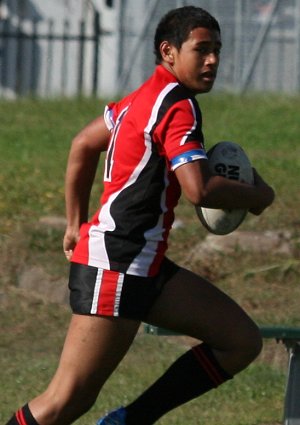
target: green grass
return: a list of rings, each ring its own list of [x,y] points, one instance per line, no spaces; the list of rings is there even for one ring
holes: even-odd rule
[[[1,392],[0,419],[3,424],[16,408],[44,389],[55,370],[69,319],[68,307],[49,303],[25,293],[18,286],[20,274],[29,266],[40,266],[51,276],[54,282],[64,276],[67,282],[68,267],[60,249],[64,229],[40,226],[39,219],[47,215],[64,216],[64,172],[71,140],[79,129],[103,110],[103,102],[96,99],[37,101],[27,99],[16,102],[0,102],[1,121],[0,126],[0,238],[2,258],[0,269],[0,381]],[[292,233],[293,255],[246,253],[237,250],[232,256],[225,255],[209,261],[197,260],[190,264],[187,252],[207,235],[195,216],[194,209],[183,199],[176,211],[185,226],[173,231],[170,240],[170,255],[174,260],[186,264],[211,279],[232,296],[260,323],[300,326],[299,309],[300,290],[299,273],[300,236],[299,201],[300,151],[298,121],[300,110],[300,97],[256,96],[239,97],[225,94],[199,97],[203,115],[203,124],[207,148],[220,140],[231,140],[242,144],[256,169],[275,187],[277,198],[271,208],[260,217],[248,216],[241,229],[258,231],[283,229]],[[176,410],[161,420],[160,424],[262,425],[279,423],[282,418],[287,356],[282,344],[266,341],[262,355],[245,371],[221,388]],[[95,406],[78,424],[89,425],[105,410],[133,399],[181,353],[190,345],[191,341],[182,337],[157,337],[141,334],[137,338],[127,357],[106,385]],[[101,184],[99,175],[92,196],[92,211],[97,203]]]
[[[1,123],[0,128],[0,165],[1,169],[0,182],[0,213],[2,220],[0,227],[0,233],[5,233],[5,226],[9,227],[35,220],[42,215],[48,214],[63,215],[64,207],[63,199],[64,193],[64,178],[65,166],[70,145],[71,139],[80,128],[103,111],[103,104],[98,100],[82,100],[73,101],[51,101],[47,102],[30,100],[25,100],[18,102],[0,102]]]

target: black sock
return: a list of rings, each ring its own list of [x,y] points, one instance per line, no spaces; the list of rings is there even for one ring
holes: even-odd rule
[[[24,407],[17,411],[14,415],[6,425],[38,425],[37,421],[35,420],[30,411],[28,404],[27,403]]]
[[[126,407],[127,412],[126,421],[126,425],[137,425],[142,423],[144,425],[151,425],[167,412],[195,398],[226,381],[227,380],[233,378],[221,368],[214,356],[210,348],[205,344],[201,344],[188,351],[173,363],[167,371],[150,387],[138,398],[132,403]]]

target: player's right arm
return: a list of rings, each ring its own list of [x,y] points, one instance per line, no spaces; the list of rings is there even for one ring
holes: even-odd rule
[[[72,141],[68,159],[65,180],[65,197],[67,225],[63,242],[63,247],[66,257],[70,260],[75,246],[79,238],[79,230],[82,223],[87,221],[88,217],[88,209],[91,190],[95,176],[101,152],[106,151],[109,143],[110,133],[104,120],[103,115],[92,121],[77,134]]]

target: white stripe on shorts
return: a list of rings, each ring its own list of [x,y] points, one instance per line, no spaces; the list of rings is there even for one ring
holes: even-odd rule
[[[120,307],[121,294],[123,286],[124,279],[125,275],[123,273],[119,273],[116,290],[115,297],[114,312],[114,316],[119,316],[119,305]]]
[[[98,268],[98,270],[95,283],[93,298],[92,305],[90,313],[93,314],[97,314],[99,296],[102,282],[103,270],[103,269]]]

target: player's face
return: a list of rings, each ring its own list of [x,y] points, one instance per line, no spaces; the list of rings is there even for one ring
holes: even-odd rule
[[[180,82],[195,94],[200,93],[204,93],[210,91],[213,86],[216,77],[219,64],[219,60],[221,45],[221,39],[218,31],[211,30],[200,27],[192,30],[189,35],[188,39],[184,42],[179,50],[171,45],[170,48],[171,49],[173,62],[169,63],[174,74]]]

